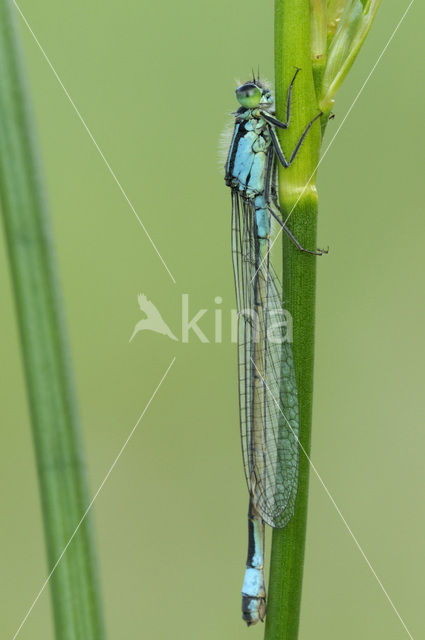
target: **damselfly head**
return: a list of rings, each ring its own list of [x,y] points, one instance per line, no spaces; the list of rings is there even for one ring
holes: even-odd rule
[[[258,81],[251,81],[239,86],[236,90],[236,97],[239,103],[244,107],[248,109],[253,109],[259,106],[271,104],[272,100],[271,93],[269,88],[265,87]]]

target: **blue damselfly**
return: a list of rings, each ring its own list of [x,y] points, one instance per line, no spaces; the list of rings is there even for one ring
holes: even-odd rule
[[[293,516],[298,485],[298,443],[299,421],[297,391],[291,343],[276,330],[282,323],[283,306],[281,285],[270,262],[271,219],[276,220],[300,251],[319,256],[323,251],[306,249],[299,244],[282,219],[278,201],[277,176],[278,162],[286,169],[294,160],[306,135],[319,114],[307,125],[289,159],[284,156],[275,128],[287,129],[290,121],[292,88],[299,69],[297,69],[288,89],[286,123],[275,118],[271,90],[258,78],[239,86],[235,93],[240,106],[235,113],[235,125],[225,168],[225,183],[231,188],[232,210],[232,245],[238,314],[240,424],[244,465],[249,492],[249,542],[245,577],[242,590],[242,618],[250,625],[264,619],[266,610],[266,595],[264,575],[264,543],[265,523],[275,528],[284,528]]]

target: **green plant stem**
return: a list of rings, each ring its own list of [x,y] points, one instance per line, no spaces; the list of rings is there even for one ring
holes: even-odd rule
[[[283,233],[283,284],[285,304],[293,316],[293,346],[300,407],[300,446],[298,492],[294,516],[286,528],[273,531],[265,636],[266,640],[295,640],[298,636],[306,529],[309,474],[309,462],[306,456],[310,452],[313,378],[316,263],[318,258],[299,252]],[[285,119],[286,93],[296,65],[302,69],[294,85],[290,128],[286,131],[278,131],[285,154],[289,157],[306,124],[318,113],[312,69],[310,47],[310,0],[275,0],[275,74],[277,117]],[[279,197],[284,220],[290,215],[288,226],[305,248],[316,249],[316,232],[318,201],[313,178],[306,188],[317,165],[321,141],[318,120],[309,132],[293,165],[288,170],[279,170]]]
[[[0,197],[19,327],[33,432],[43,515],[49,573],[53,568],[80,521],[89,502],[82,446],[62,312],[46,202],[34,136],[34,130],[21,63],[13,6],[11,0],[0,0]],[[104,637],[97,566],[89,516],[86,516],[50,579],[56,636],[58,640],[97,640]],[[7,425],[18,429],[20,425]]]

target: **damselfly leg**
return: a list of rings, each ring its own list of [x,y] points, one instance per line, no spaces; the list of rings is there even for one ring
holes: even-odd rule
[[[268,128],[270,129],[271,140],[277,156],[281,164],[284,168],[288,168],[294,160],[308,132],[316,120],[322,116],[322,111],[309,122],[297,143],[290,157],[289,162],[286,158],[282,149],[275,131],[272,127]]]
[[[286,123],[279,120],[274,116],[262,110],[261,114],[268,123],[283,129],[288,129],[290,122],[291,105],[292,95],[292,89],[297,75],[301,69],[297,68],[289,86],[287,96]]]
[[[281,211],[278,203],[276,189],[276,182],[277,178],[275,168],[275,156],[272,149],[268,152],[265,190],[265,201],[267,209],[273,217],[279,224],[283,230],[298,249],[302,252],[312,255],[318,256],[328,253],[328,250],[317,249],[315,250],[308,250],[302,246],[284,222],[281,216]]]

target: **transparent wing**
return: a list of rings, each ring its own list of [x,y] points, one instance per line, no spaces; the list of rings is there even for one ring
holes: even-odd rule
[[[241,199],[237,192],[232,191],[232,247],[238,311],[239,365],[239,386],[241,433],[243,456],[246,477],[253,505],[266,523],[275,528],[283,528],[293,515],[298,483],[298,444],[299,422],[297,391],[291,344],[287,341],[282,341],[283,327],[287,320],[282,304],[282,293],[280,283],[269,262],[268,240],[255,238],[255,211],[253,205]]]

